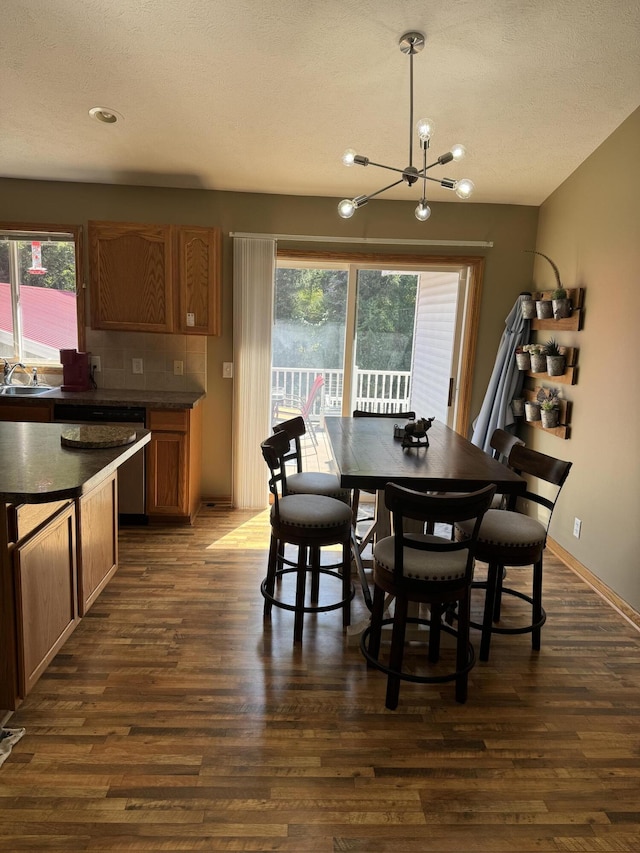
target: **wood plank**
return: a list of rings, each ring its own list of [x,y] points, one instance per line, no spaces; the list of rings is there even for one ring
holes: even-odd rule
[[[303,647],[292,647],[292,614],[278,610],[265,628],[259,586],[266,570],[269,513],[204,506],[192,527],[161,525],[120,530],[120,569],[7,725],[27,727],[3,767],[0,800],[3,850],[221,850],[296,853],[429,851],[433,853],[557,853],[561,851],[637,851],[640,734],[638,730],[640,630],[548,549],[545,556],[544,601],[548,616],[539,653],[532,653],[528,636],[495,636],[489,663],[473,667],[467,704],[455,703],[452,685],[402,684],[397,712],[384,709],[386,679],[382,673],[367,669],[358,648],[345,640],[339,615],[329,613],[307,618]],[[509,587],[528,589],[531,570],[508,568]],[[516,622],[526,604],[515,599],[504,603],[503,623]],[[359,594],[352,604],[356,623],[367,612]],[[415,667],[424,665],[418,648],[411,645],[406,654]],[[474,614],[482,613],[480,590],[471,597]],[[451,653],[450,637],[443,639],[443,656]]]

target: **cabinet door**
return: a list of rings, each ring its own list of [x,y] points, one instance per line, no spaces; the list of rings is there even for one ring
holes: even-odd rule
[[[80,616],[84,616],[117,569],[117,482],[115,473],[90,492],[80,498],[78,504],[79,556],[78,569],[78,607]]]
[[[76,581],[75,511],[72,503],[40,531],[14,550],[16,585],[16,601],[18,664],[18,693],[25,698],[45,669],[75,628],[78,621]]]
[[[147,513],[152,516],[183,518],[188,515],[188,436],[189,416],[186,410],[157,409],[147,411],[147,425],[152,433],[150,443],[147,447]]]
[[[216,228],[186,227],[176,227],[176,254],[177,258],[176,285],[178,300],[176,330],[185,334],[220,335],[220,313],[221,231]]]
[[[89,222],[90,295],[92,327],[97,329],[158,332],[173,332],[172,267],[172,251],[171,228],[167,225],[148,225],[131,223]]]

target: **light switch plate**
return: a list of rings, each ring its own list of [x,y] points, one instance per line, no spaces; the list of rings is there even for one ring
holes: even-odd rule
[[[229,362],[224,362],[223,364],[222,377],[229,379],[233,378],[233,363]]]

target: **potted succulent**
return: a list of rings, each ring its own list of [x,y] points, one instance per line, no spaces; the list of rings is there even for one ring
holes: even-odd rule
[[[523,346],[518,346],[515,352],[518,371],[519,370],[525,371],[531,368],[530,354],[528,348],[528,344]]]
[[[546,352],[546,347],[542,344],[528,344],[528,350],[530,355],[531,367],[531,371],[534,373],[546,373],[547,369]]]
[[[556,281],[556,289],[552,292],[550,300],[538,300],[536,303],[536,311],[538,319],[546,319],[551,318],[558,319],[570,316],[571,312],[571,306],[570,301],[567,297],[567,292],[562,284],[558,268],[551,258],[544,254],[535,250],[525,250],[531,253],[537,254],[544,258],[549,262],[553,269]]]
[[[558,426],[560,409],[560,402],[558,389],[552,388],[541,388],[537,395],[537,401],[540,407],[540,417],[543,428],[554,428]]]
[[[567,290],[563,287],[559,287],[552,292],[552,306],[554,319],[560,319],[569,317],[572,311],[571,304],[571,300],[567,296]]]
[[[546,371],[549,376],[560,376],[564,374],[566,362],[565,347],[560,347],[554,339],[550,339],[545,345],[546,359]]]

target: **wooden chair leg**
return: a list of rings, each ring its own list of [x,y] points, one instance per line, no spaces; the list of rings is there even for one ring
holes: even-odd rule
[[[368,649],[370,655],[377,661],[379,656],[381,637],[382,622],[385,606],[385,593],[377,584],[374,588],[373,602],[372,607]],[[373,665],[367,662],[367,666],[371,668]]]
[[[489,657],[495,601],[497,580],[500,567],[494,563],[490,563],[488,567],[486,595],[485,599],[482,631],[480,651],[480,661],[487,661]]]
[[[408,602],[404,595],[395,598],[395,609],[389,663],[389,668],[397,672],[401,671],[403,659]],[[400,677],[389,673],[388,678],[385,706],[390,710],[395,710],[398,704],[400,683]]]
[[[533,573],[533,590],[532,597],[533,601],[532,612],[532,624],[538,624],[542,617],[542,590],[543,568],[543,556],[534,564]],[[532,635],[532,649],[539,652],[541,644],[541,627],[533,628]]]
[[[313,546],[310,550],[311,582],[311,605],[317,605],[319,598],[319,593],[320,575],[319,571],[320,561],[320,549]]]
[[[346,630],[351,623],[351,540],[349,537],[349,541],[343,542],[342,553],[342,596],[344,601],[343,610],[343,629]]]
[[[307,566],[306,562],[305,549],[300,547],[297,571],[294,630],[294,643],[301,643],[302,639],[304,614],[303,608],[304,608],[306,585],[306,572]]]
[[[465,703],[467,699],[468,687],[468,671],[463,671],[467,668],[469,649],[470,597],[470,590],[468,590],[459,601],[458,608],[457,641],[456,644],[456,670],[460,673],[456,678],[455,697],[457,702],[461,703]]]
[[[504,567],[500,565],[496,580],[496,588],[493,613],[493,622],[497,623],[500,621],[502,596],[502,591],[504,576]]]
[[[278,563],[279,543],[272,534],[270,542],[266,581],[265,582],[265,590],[269,595],[273,596],[275,587],[275,576]],[[263,613],[264,619],[269,619],[272,611],[272,602],[265,598]]]
[[[444,608],[442,604],[431,603],[430,608],[430,624],[429,635],[428,660],[432,663],[438,663],[440,652],[441,628],[441,621]]]

